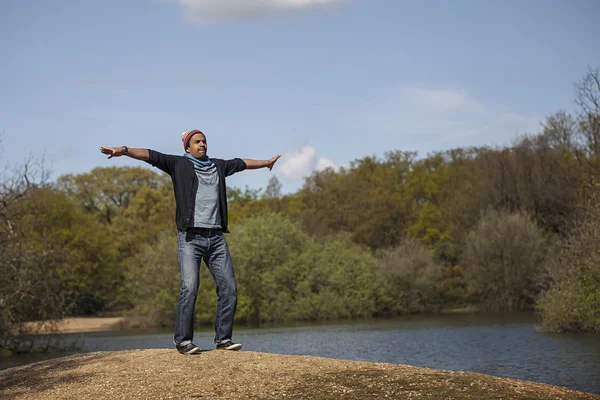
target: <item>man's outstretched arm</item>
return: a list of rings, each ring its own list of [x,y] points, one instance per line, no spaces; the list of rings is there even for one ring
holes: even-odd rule
[[[101,146],[100,151],[104,154],[109,155],[108,159],[115,157],[119,157],[125,155],[138,160],[147,161],[149,158],[149,154],[148,149],[138,148],[127,148],[124,146],[114,148]]]
[[[281,154],[278,155],[268,160],[261,160],[243,159],[246,165],[247,170],[248,169],[254,169],[267,168],[271,171],[275,163],[281,156]]]

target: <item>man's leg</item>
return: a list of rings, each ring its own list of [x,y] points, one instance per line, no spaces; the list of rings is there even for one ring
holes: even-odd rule
[[[174,341],[179,350],[187,345],[192,343],[194,331],[194,318],[195,304],[198,292],[199,282],[199,270],[201,261],[206,249],[206,244],[205,238],[184,232],[178,232],[178,251],[181,279],[181,288],[176,311],[176,316],[174,337]]]
[[[220,345],[227,344],[232,341],[233,323],[237,305],[237,286],[230,254],[227,242],[223,234],[210,237],[210,244],[208,253],[205,259],[208,267],[215,281],[218,300],[215,322],[215,344]],[[233,343],[224,347],[230,350],[238,350],[242,345]]]

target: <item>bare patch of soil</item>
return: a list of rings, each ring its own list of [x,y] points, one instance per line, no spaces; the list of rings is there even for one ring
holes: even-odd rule
[[[52,321],[47,321],[50,323],[31,322],[26,324],[26,328],[30,331],[40,334],[49,333],[77,333],[92,332],[115,331],[138,328],[147,326],[142,319],[137,318],[119,317],[108,317],[104,318],[96,317],[75,317],[73,318],[66,318],[62,320]]]

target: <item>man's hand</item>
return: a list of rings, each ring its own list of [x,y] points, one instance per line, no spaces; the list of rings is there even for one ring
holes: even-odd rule
[[[271,171],[275,163],[281,156],[281,154],[278,155],[268,160],[262,160],[244,159],[242,160],[246,163],[247,169],[254,169],[267,168]]]
[[[281,156],[281,154],[278,155],[268,160],[267,161],[267,166],[269,170],[273,170],[272,169],[275,163]]]
[[[100,151],[104,154],[109,155],[108,159],[115,157],[119,157],[125,154],[125,147],[121,146],[121,147],[114,148],[101,146]]]

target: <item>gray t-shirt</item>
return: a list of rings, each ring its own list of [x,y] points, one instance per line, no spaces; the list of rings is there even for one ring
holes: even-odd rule
[[[198,179],[198,188],[196,193],[194,215],[194,227],[200,227],[204,228],[217,229],[221,228],[221,222],[219,210],[219,195],[218,191],[219,185],[219,178],[215,164],[205,167],[193,166]]]

